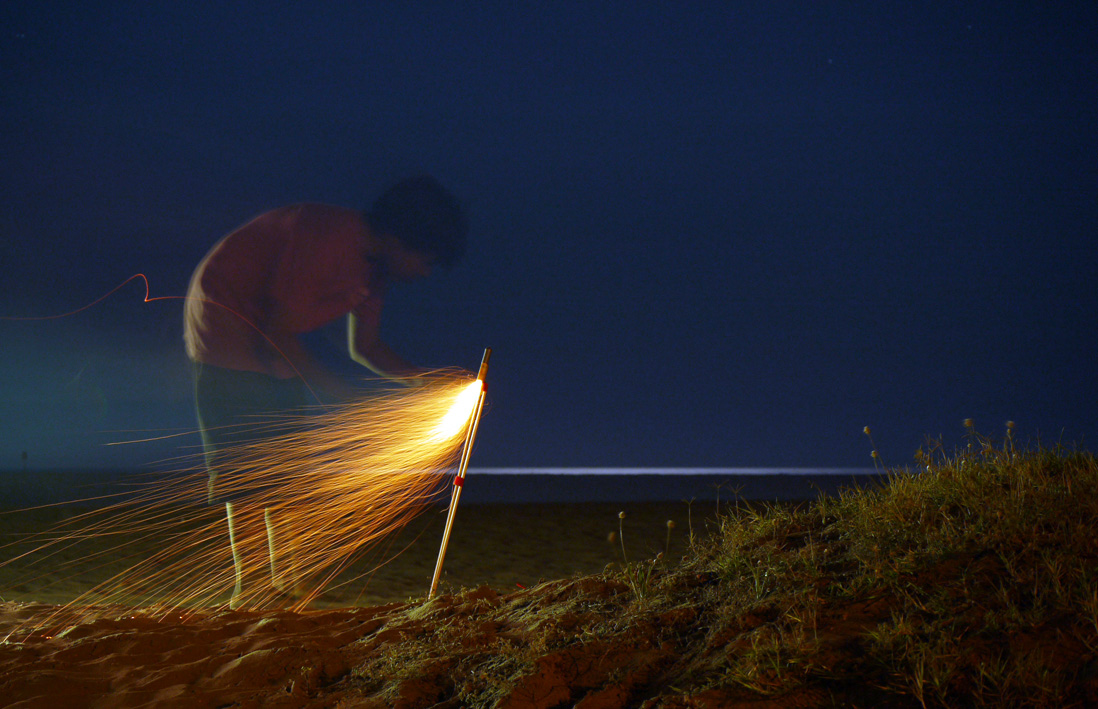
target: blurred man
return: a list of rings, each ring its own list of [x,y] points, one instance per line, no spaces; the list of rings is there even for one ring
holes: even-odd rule
[[[320,204],[300,204],[276,209],[257,217],[220,240],[203,259],[192,276],[185,305],[184,334],[187,354],[194,363],[196,406],[209,476],[209,503],[225,503],[237,582],[230,605],[234,608],[245,602],[247,555],[262,544],[262,529],[265,525],[272,584],[280,591],[292,593],[292,570],[282,568],[283,540],[272,509],[263,510],[264,525],[257,510],[241,511],[246,502],[234,489],[233,472],[223,464],[223,450],[243,440],[256,440],[243,424],[280,411],[291,411],[315,402],[314,389],[339,399],[348,396],[351,388],[321,366],[302,343],[299,337],[347,314],[350,358],[384,377],[409,382],[421,373],[380,339],[380,319],[386,291],[392,285],[426,277],[435,266],[450,267],[463,256],[468,222],[458,202],[435,179],[425,176],[406,179],[386,190],[367,212]]]

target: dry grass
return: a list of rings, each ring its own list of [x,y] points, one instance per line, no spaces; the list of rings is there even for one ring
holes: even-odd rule
[[[363,706],[632,707],[725,707],[766,700],[773,706],[1049,706],[1086,706],[1098,701],[1098,534],[1098,464],[1092,454],[1058,449],[1019,450],[1010,435],[996,445],[970,430],[966,447],[948,455],[935,443],[917,456],[919,470],[896,470],[880,489],[855,491],[802,506],[738,506],[711,523],[708,536],[692,534],[691,551],[677,564],[662,557],[624,561],[604,574],[558,581],[503,597],[486,588],[397,608],[379,632],[361,641],[364,659],[329,690],[359,697]]]

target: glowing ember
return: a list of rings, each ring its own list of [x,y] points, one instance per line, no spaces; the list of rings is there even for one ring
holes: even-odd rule
[[[462,433],[468,423],[476,405],[484,383],[478,379],[470,383],[458,396],[447,413],[433,431],[430,439],[432,442],[446,440]]]

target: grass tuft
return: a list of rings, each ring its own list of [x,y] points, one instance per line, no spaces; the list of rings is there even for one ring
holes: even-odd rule
[[[620,516],[621,570],[550,583],[528,591],[461,604],[460,596],[447,601],[453,615],[402,634],[399,616],[389,620],[391,642],[370,645],[371,656],[356,672],[368,696],[395,696],[382,679],[396,667],[437,668],[440,690],[430,701],[465,705],[548,706],[579,704],[626,706],[725,706],[783,697],[781,706],[1050,707],[1093,706],[1098,700],[1098,577],[1098,465],[1092,453],[1054,449],[1021,450],[1008,423],[1005,439],[993,442],[967,423],[963,448],[948,454],[932,440],[917,455],[917,468],[890,470],[882,485],[796,505],[728,503],[707,538],[691,536],[686,558],[673,563],[662,554],[646,561],[629,561]]]

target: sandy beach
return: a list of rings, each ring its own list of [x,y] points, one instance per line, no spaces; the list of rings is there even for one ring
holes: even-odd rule
[[[8,638],[0,647],[0,692],[7,706],[31,707],[226,706],[306,706],[307,688],[345,673],[363,647],[355,642],[376,632],[392,614],[424,601],[431,580],[445,520],[444,507],[425,512],[385,545],[341,574],[307,611],[231,611],[224,607],[182,610],[163,619],[129,607],[98,608],[97,619],[67,628],[48,620],[58,609],[119,568],[123,561],[110,559],[111,537],[94,538],[50,559],[43,570],[33,554],[0,568],[0,637]],[[501,597],[579,574],[594,574],[623,561],[618,514],[623,511],[625,551],[633,562],[664,552],[674,559],[686,548],[691,528],[700,535],[714,522],[715,502],[468,505],[459,508],[436,603],[473,594]],[[77,510],[48,508],[34,511],[9,512],[0,517],[8,560],[28,546],[18,542],[30,532],[47,528]],[[378,558],[394,557],[371,573]],[[157,539],[147,539],[147,549],[156,548]],[[331,696],[318,706],[334,706]],[[667,520],[675,522],[669,538]],[[94,554],[107,551],[105,562]]]
[[[974,453],[924,474],[897,475],[887,489],[810,504],[755,504],[719,518],[713,503],[472,504],[459,509],[440,593],[426,597],[443,521],[442,508],[430,510],[338,577],[310,606],[290,610],[277,603],[233,611],[217,597],[202,606],[71,601],[81,593],[169,541],[145,531],[132,540],[101,533],[83,537],[36,564],[34,525],[54,527],[75,510],[52,508],[3,515],[6,559],[0,579],[0,699],[9,707],[351,707],[371,709],[559,709],[777,709],[840,706],[1093,706],[1098,697],[1095,675],[1098,620],[1092,527],[1098,469],[1092,456],[1019,455],[1008,447]],[[375,571],[375,559],[393,558]]]
[[[623,551],[617,537],[620,511],[627,512],[623,522],[626,553],[633,562],[666,551],[671,558],[682,553],[692,528],[701,535],[714,519],[717,502],[671,502],[556,504],[488,504],[459,506],[439,588],[444,591],[487,586],[504,593],[546,581],[602,571],[609,564],[621,564]],[[126,559],[112,558],[111,551],[120,542],[109,536],[95,537],[50,555],[45,563],[33,550],[35,542],[18,543],[32,532],[44,530],[81,509],[47,508],[33,511],[9,511],[0,516],[0,538],[5,545],[5,560],[26,552],[28,556],[0,567],[0,599],[11,602],[65,604],[127,565]],[[446,508],[434,507],[416,518],[402,531],[366,553],[333,581],[313,607],[367,606],[406,601],[428,592],[445,524]],[[157,538],[140,539],[136,550],[127,547],[127,555],[156,549]],[[669,537],[667,521],[675,522]]]

